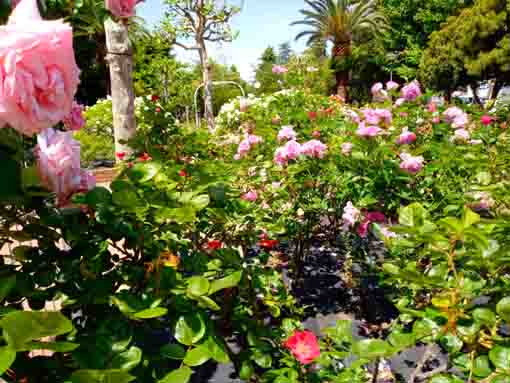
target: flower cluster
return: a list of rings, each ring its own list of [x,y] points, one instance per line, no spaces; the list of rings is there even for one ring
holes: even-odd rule
[[[234,157],[235,160],[239,160],[246,156],[250,151],[252,147],[262,142],[264,140],[260,137],[255,135],[249,134],[247,134],[245,138],[240,142],[236,155]]]
[[[297,141],[293,140],[288,141],[285,145],[276,149],[274,159],[275,163],[281,166],[287,165],[289,161],[297,159],[300,155],[304,155],[309,157],[318,158],[323,158],[326,153],[328,148],[325,144],[318,140],[314,139],[302,144],[298,143]]]
[[[415,174],[421,171],[423,167],[423,164],[424,160],[423,156],[413,156],[408,153],[404,152],[400,154],[400,157],[402,161],[399,168],[406,172],[411,174]]]

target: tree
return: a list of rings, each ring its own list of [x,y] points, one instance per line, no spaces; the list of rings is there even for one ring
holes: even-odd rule
[[[206,42],[231,42],[235,36],[230,27],[229,23],[234,15],[240,11],[240,8],[226,3],[220,4],[213,0],[165,0],[168,7],[167,17],[163,23],[163,27],[170,36],[172,42],[176,45],[187,50],[195,50],[199,53],[204,89],[204,107],[207,123],[210,130],[214,130],[214,123],[213,100],[211,78],[211,69]],[[190,45],[189,39],[193,40]]]
[[[279,48],[278,59],[278,63],[283,65],[288,63],[290,58],[292,54],[292,50],[289,42],[285,42],[281,44],[280,44]]]
[[[391,33],[385,34],[384,45],[386,51],[391,53],[391,58],[386,57],[385,67],[387,71],[393,71],[400,77],[408,81],[416,78],[422,54],[433,32],[439,30],[449,16],[457,14],[463,8],[472,4],[474,0],[381,0],[381,9],[391,24]]]
[[[259,63],[256,69],[255,74],[255,78],[258,85],[257,93],[260,94],[271,93],[277,91],[279,88],[277,81],[278,79],[276,75],[272,72],[273,65],[277,64],[278,58],[273,47],[268,46],[264,51],[259,60]]]
[[[335,67],[336,92],[346,100],[348,99],[349,72],[349,60],[352,53],[352,43],[359,43],[380,35],[387,29],[387,20],[376,8],[376,2],[372,0],[353,1],[349,0],[304,0],[311,9],[301,9],[301,14],[306,18],[292,23],[292,25],[303,25],[310,28],[301,32],[296,36],[296,40],[308,36],[307,44],[333,42],[332,55]]]
[[[450,17],[441,30],[432,34],[429,46],[423,56],[421,64],[421,77],[427,81],[430,86],[447,91],[451,90],[451,86],[472,84],[478,81],[495,79],[496,81],[491,97],[492,99],[496,97],[499,90],[504,84],[510,82],[510,0],[477,0],[473,6],[465,9],[457,16]]]

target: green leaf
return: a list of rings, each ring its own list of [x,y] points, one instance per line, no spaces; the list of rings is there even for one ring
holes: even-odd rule
[[[496,323],[497,317],[496,319],[496,315],[492,310],[485,308],[476,308],[473,312],[472,314],[474,319],[477,323],[491,327]]]
[[[218,291],[228,288],[231,288],[236,286],[240,283],[242,276],[242,271],[238,271],[233,273],[228,276],[218,280],[213,281],[211,284],[209,291],[209,295],[211,295]]]
[[[440,341],[441,345],[445,348],[448,353],[453,354],[457,353],[458,352],[462,349],[463,343],[461,339],[460,339],[456,336],[452,334],[447,334],[441,338]]]
[[[190,201],[195,209],[199,211],[205,208],[209,205],[210,201],[210,199],[208,195],[200,195],[195,197]]]
[[[187,316],[181,316],[178,320],[176,324],[175,331],[175,338],[182,344],[190,346],[191,345],[199,342],[204,336],[206,331],[206,327],[202,317],[197,313],[186,315]]]
[[[113,192],[112,196],[114,204],[126,208],[132,209],[140,204],[140,200],[135,190],[129,189],[125,189]]]
[[[97,187],[87,193],[86,198],[89,205],[95,208],[96,207],[101,204],[107,204],[111,203],[112,199],[112,195],[111,192],[107,189],[103,187]]]
[[[464,211],[464,215],[463,220],[464,228],[468,228],[477,223],[480,222],[480,216],[471,210],[466,208]]]
[[[241,365],[239,376],[242,380],[249,381],[254,373],[254,368],[252,363],[248,360],[244,360]]]
[[[170,359],[181,360],[186,356],[186,350],[179,344],[167,344],[160,349],[160,353],[162,356]]]
[[[496,310],[499,315],[506,321],[510,321],[510,297],[505,297],[499,301],[496,307]]]
[[[0,322],[0,326],[4,331],[4,335],[9,345],[15,349],[22,349],[27,342],[49,336],[57,336],[71,332],[73,329],[72,322],[59,312],[18,311],[6,315]]]
[[[473,371],[474,375],[481,378],[484,378],[488,376],[492,373],[492,370],[490,366],[489,359],[486,355],[483,355],[478,357],[474,360]]]
[[[194,296],[200,296],[205,295],[209,292],[210,284],[206,277],[198,276],[194,276],[196,277],[192,277],[188,280],[188,284],[187,291],[188,293]]]
[[[11,348],[8,346],[3,346],[5,347],[0,347],[0,375],[2,375],[14,362],[16,358],[16,351]]]
[[[177,222],[178,224],[182,224],[194,222],[196,218],[196,211],[190,207],[186,206],[179,208],[172,208],[164,209],[165,214],[164,217],[166,219]]]
[[[219,363],[226,363],[230,362],[230,358],[227,351],[226,347],[222,339],[214,336],[210,336],[202,345],[208,349],[212,359]]]
[[[114,369],[119,369],[125,371],[129,371],[135,367],[141,362],[142,358],[142,351],[139,347],[132,346],[127,350],[121,353],[116,355],[111,362],[110,367]]]
[[[405,333],[397,332],[393,331],[388,337],[388,340],[392,346],[401,349],[407,348],[415,344],[416,343],[416,339],[413,333]]]
[[[502,346],[496,346],[489,352],[489,356],[490,360],[498,369],[506,371],[510,371],[510,348],[500,347]]]
[[[262,351],[257,350],[253,353],[252,358],[252,360],[259,366],[267,369],[271,367],[272,365],[272,358],[270,354]]]
[[[133,315],[135,318],[142,319],[149,319],[163,316],[167,314],[168,310],[167,308],[159,307],[154,307],[156,308],[151,308],[143,310],[138,312]]]
[[[120,370],[78,370],[73,373],[70,379],[72,383],[128,383],[136,379],[127,372]]]
[[[418,227],[422,226],[425,220],[427,213],[425,209],[421,204],[417,203],[412,204],[407,206],[401,209],[399,213],[399,223],[402,225],[412,227]]]
[[[359,356],[365,358],[373,358],[385,356],[391,353],[392,347],[386,342],[382,340],[378,339],[364,339],[353,344],[353,351]]]
[[[188,383],[191,377],[193,372],[190,368],[186,366],[182,366],[182,367],[178,369],[173,371],[165,376],[164,378],[159,381],[159,383]]]
[[[438,375],[431,378],[430,383],[452,383],[452,381],[449,376],[443,375]]]
[[[161,164],[154,162],[145,162],[143,163],[138,163],[133,166],[127,173],[128,177],[134,182],[142,183],[146,183],[152,179],[157,175],[161,168]]]
[[[190,367],[199,366],[203,364],[208,361],[211,357],[211,356],[207,348],[203,346],[199,346],[195,348],[188,351],[184,359],[184,363]]]
[[[11,290],[15,287],[16,283],[16,275],[9,275],[11,276],[1,278],[0,281],[0,302],[1,302],[7,297]]]
[[[206,296],[201,296],[196,300],[198,300],[200,307],[208,308],[214,311],[220,311],[221,309],[219,305],[210,298]]]

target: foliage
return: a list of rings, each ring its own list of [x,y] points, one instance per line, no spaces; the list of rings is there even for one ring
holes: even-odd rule
[[[500,83],[509,82],[510,65],[508,51],[510,44],[508,36],[508,1],[479,0],[471,7],[464,9],[458,16],[449,18],[441,30],[432,34],[430,44],[422,59],[422,76],[431,85],[438,89],[450,91],[457,85],[466,85],[474,80],[485,80],[496,78]],[[453,84],[448,84],[446,78],[453,79]]]

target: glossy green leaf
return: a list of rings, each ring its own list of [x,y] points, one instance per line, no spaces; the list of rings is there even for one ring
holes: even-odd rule
[[[496,319],[496,314],[491,310],[487,308],[477,308],[473,311],[472,316],[473,314],[473,319],[480,324],[485,325],[491,327],[496,323],[497,317]]]
[[[156,162],[145,162],[141,163],[137,163],[127,172],[128,176],[132,181],[140,183],[145,183],[149,181],[155,177],[161,169],[161,165]]]
[[[253,375],[254,373],[254,368],[252,363],[248,360],[244,360],[241,364],[240,373],[239,371],[239,376],[242,380],[249,381]]]
[[[209,292],[210,285],[209,281],[205,278],[201,276],[194,276],[196,277],[191,277],[188,281],[188,285],[187,292],[192,295],[195,296],[200,296],[205,295]]]
[[[222,339],[217,337],[209,336],[203,345],[208,349],[212,359],[219,363],[226,363],[230,362],[230,358],[227,351],[226,347]]]
[[[188,351],[184,359],[184,363],[190,367],[199,366],[203,364],[208,361],[211,357],[211,356],[208,350],[205,346],[199,346],[195,348]]]
[[[136,318],[141,319],[148,319],[160,317],[165,315],[169,312],[167,308],[159,307],[154,307],[156,308],[151,308],[140,311],[132,315]]]
[[[480,216],[471,210],[467,208],[464,212],[463,222],[464,226],[464,228],[467,228],[479,222],[480,222]]]
[[[193,206],[196,210],[201,210],[205,208],[209,205],[210,201],[210,199],[208,195],[200,195],[192,198],[191,202]]]
[[[103,187],[97,187],[88,192],[86,197],[87,199],[87,203],[91,206],[95,208],[99,205],[103,204],[107,204],[111,203],[112,199],[112,195],[110,191],[107,189]]]
[[[399,210],[399,223],[402,225],[412,227],[417,227],[422,226],[425,220],[426,214],[427,214],[425,208],[421,204],[417,203],[412,204],[407,206]]]
[[[454,354],[458,352],[462,349],[463,343],[461,339],[460,339],[456,336],[452,334],[447,334],[441,338],[440,341],[441,344],[449,354]]]
[[[385,356],[390,354],[393,348],[386,342],[382,340],[378,339],[364,339],[353,344],[353,351],[359,356],[365,358],[373,358]]]
[[[14,362],[16,358],[16,351],[8,346],[3,346],[5,347],[0,347],[0,375],[2,375]]]
[[[175,337],[180,343],[188,346],[199,342],[204,336],[206,331],[206,327],[202,317],[197,313],[186,315],[187,316],[181,316],[178,320],[176,324],[175,331]]]
[[[72,322],[59,312],[18,311],[6,315],[0,322],[0,326],[4,331],[4,335],[9,345],[15,349],[23,349],[25,343],[45,337],[61,335],[71,332],[73,329]]]
[[[497,312],[505,321],[509,322],[510,320],[510,297],[505,297],[499,301],[496,307]]]
[[[16,277],[15,275],[12,275],[1,278],[0,279],[0,302],[1,302],[7,297],[11,290],[15,287],[16,283]]]
[[[262,351],[255,351],[252,356],[252,360],[259,366],[266,369],[270,368],[272,365],[272,358],[270,354]]]
[[[186,366],[182,366],[182,367],[167,374],[163,379],[159,380],[159,383],[188,383],[193,373],[193,372],[190,368]]]
[[[215,301],[210,298],[206,296],[201,296],[197,298],[197,299],[199,303],[200,307],[208,308],[214,311],[219,311],[222,309],[221,308]]]
[[[490,350],[489,354],[489,358],[493,365],[497,367],[498,369],[510,372],[510,348],[500,347],[502,346],[497,346]]]
[[[113,369],[118,369],[128,371],[135,367],[141,362],[142,358],[142,350],[137,347],[133,346],[126,350],[121,353],[116,355],[111,362],[110,367]]]
[[[484,355],[477,357],[474,361],[473,368],[473,372],[475,376],[482,378],[484,378],[488,376],[492,373],[492,370],[490,366],[489,359],[486,355]]]
[[[118,370],[78,370],[72,374],[70,379],[72,383],[128,383],[133,381],[136,378],[132,376],[126,371]]]
[[[160,353],[162,356],[170,359],[181,360],[186,356],[186,350],[179,344],[167,344],[160,349]]]
[[[242,271],[238,271],[231,274],[226,277],[216,280],[212,282],[209,290],[209,294],[211,295],[218,291],[228,288],[231,288],[236,286],[240,283],[242,276]]]

